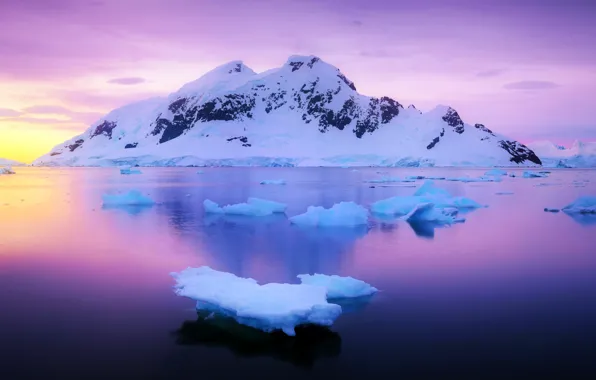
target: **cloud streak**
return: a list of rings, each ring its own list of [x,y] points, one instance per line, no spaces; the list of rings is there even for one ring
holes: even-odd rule
[[[146,82],[147,81],[143,78],[139,77],[124,77],[120,78],[116,78],[108,80],[107,83],[111,84],[128,85],[134,85]]]
[[[521,81],[509,83],[505,84],[503,87],[508,90],[544,90],[556,88],[561,86],[553,82],[549,81],[525,80],[527,81]]]
[[[21,112],[12,109],[4,108],[0,108],[0,118],[3,118],[8,117],[6,118],[15,117],[21,115]]]

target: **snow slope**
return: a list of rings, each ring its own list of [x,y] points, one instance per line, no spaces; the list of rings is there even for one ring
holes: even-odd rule
[[[59,145],[35,161],[35,165],[107,166],[112,165],[175,166],[355,166],[359,165],[392,166],[494,166],[541,165],[540,159],[524,145],[493,132],[481,124],[464,124],[456,110],[446,106],[439,106],[424,114],[412,106],[405,108],[397,101],[388,97],[370,97],[359,94],[354,84],[335,67],[314,56],[291,56],[283,66],[258,74],[239,61],[221,65],[197,80],[187,84],[166,98],[156,98],[128,105],[111,112],[83,133]]]
[[[6,159],[0,158],[0,167],[7,166],[26,166],[26,164],[17,161]]]
[[[542,159],[544,166],[553,167],[596,167],[596,142],[587,142],[575,141],[571,147],[567,148],[563,146],[557,145],[549,141],[536,141],[527,145]]]

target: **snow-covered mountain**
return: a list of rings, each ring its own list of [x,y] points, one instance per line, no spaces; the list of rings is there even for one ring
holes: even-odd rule
[[[7,166],[26,166],[26,164],[13,160],[6,159],[0,158],[0,167]]]
[[[527,145],[541,158],[544,166],[553,167],[596,167],[596,142],[587,142],[575,141],[571,147],[567,148],[563,146],[555,144],[549,141],[536,141]]]
[[[218,67],[165,98],[156,98],[131,104],[110,112],[83,133],[59,145],[35,161],[35,165],[103,166],[120,164],[158,166],[218,165],[295,166],[379,165],[383,166],[538,165],[542,162],[530,149],[518,142],[495,133],[481,124],[465,124],[455,109],[441,105],[424,114],[412,106],[404,107],[397,101],[388,97],[370,97],[359,94],[354,83],[347,78],[335,67],[314,56],[291,56],[283,66],[258,74],[237,60]]]

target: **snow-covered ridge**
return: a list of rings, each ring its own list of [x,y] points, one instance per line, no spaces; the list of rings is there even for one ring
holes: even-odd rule
[[[455,109],[442,105],[424,114],[412,105],[405,108],[398,101],[388,97],[370,97],[359,94],[354,83],[337,68],[314,56],[292,56],[280,67],[257,74],[241,61],[233,61],[220,66],[164,98],[155,98],[127,105],[113,111],[92,125],[87,131],[59,145],[35,161],[33,165],[50,166],[99,166],[122,165],[165,166],[488,166],[540,165],[541,161],[529,148],[516,141],[497,134],[482,124],[466,124]]]
[[[13,160],[6,159],[0,158],[0,167],[9,166],[13,166],[17,167],[22,166],[26,166],[26,164]]]
[[[537,141],[527,145],[541,158],[544,166],[553,167],[596,167],[596,142],[584,142],[577,140],[568,148],[555,144],[549,141]]]

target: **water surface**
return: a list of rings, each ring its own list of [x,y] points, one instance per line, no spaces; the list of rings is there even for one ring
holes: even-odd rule
[[[505,178],[501,183],[436,182],[456,195],[465,195],[490,207],[466,214],[467,222],[447,228],[374,220],[369,228],[343,229],[310,229],[291,226],[285,217],[239,218],[204,216],[201,203],[207,198],[223,204],[243,202],[252,196],[288,203],[288,216],[304,212],[309,205],[330,206],[339,201],[352,201],[365,205],[391,196],[412,194],[421,181],[372,187],[362,181],[386,175],[479,176],[486,170],[422,169],[258,168],[207,168],[202,175],[192,168],[146,168],[141,175],[120,175],[117,169],[83,168],[61,169],[21,168],[16,175],[0,176],[0,378],[10,380],[51,378],[62,379],[105,379],[352,378],[527,378],[531,377],[592,378],[596,375],[596,218],[544,213],[544,207],[560,208],[581,195],[596,194],[596,172],[587,170],[554,170],[548,179]],[[343,274],[359,278],[382,290],[367,302],[343,307],[348,310],[329,331],[304,331],[299,340],[259,335],[223,321],[218,326],[200,321],[191,301],[173,295],[170,272],[201,264],[265,282],[297,282],[297,273]],[[101,208],[101,195],[135,188],[164,203],[151,207]],[[286,186],[259,185],[263,179],[287,179]]]

